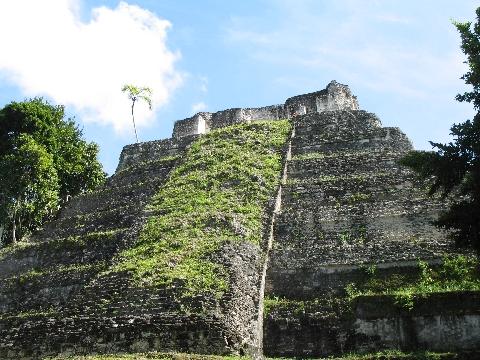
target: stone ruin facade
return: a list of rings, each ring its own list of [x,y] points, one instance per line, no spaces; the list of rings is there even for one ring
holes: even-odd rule
[[[243,122],[249,122],[257,120],[269,120],[290,119],[293,117],[313,113],[320,113],[324,111],[343,110],[359,110],[358,100],[351,92],[348,86],[333,81],[323,90],[290,98],[282,105],[274,105],[257,108],[237,108],[229,109],[213,113],[205,112],[200,112],[189,118],[180,120],[175,123],[172,137],[178,139],[189,135],[202,134],[207,133],[211,130]]]
[[[231,109],[214,113],[203,112],[176,122],[172,138],[125,146],[117,170],[105,186],[92,193],[75,197],[55,220],[29,243],[0,254],[0,359],[41,359],[44,355],[160,351],[175,351],[205,354],[247,354],[255,357],[272,356],[319,357],[347,352],[397,348],[408,350],[478,350],[480,342],[480,296],[476,293],[441,294],[421,300],[413,311],[399,310],[389,297],[359,298],[352,311],[342,311],[340,299],[349,283],[366,278],[365,268],[375,266],[379,277],[415,275],[418,259],[437,265],[451,246],[448,237],[430,224],[446,204],[424,195],[411,173],[396,161],[413,147],[403,132],[395,127],[383,127],[376,115],[362,110],[347,86],[332,82],[324,90],[290,98],[284,104],[252,109]],[[260,246],[244,244],[222,248],[219,258],[231,272],[232,290],[221,302],[199,296],[186,305],[168,288],[140,288],[129,282],[127,274],[106,272],[119,252],[132,246],[149,214],[146,205],[192,142],[204,133],[233,124],[264,119],[276,120],[289,117],[293,125],[290,141],[285,149],[282,185],[272,197],[269,207],[268,241]],[[303,306],[271,306],[264,314],[263,305],[270,299],[281,299],[280,303]]]

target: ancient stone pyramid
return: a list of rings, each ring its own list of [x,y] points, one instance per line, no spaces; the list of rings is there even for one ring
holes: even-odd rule
[[[200,113],[190,118],[176,122],[172,138],[127,146],[123,149],[117,170],[104,187],[73,199],[55,220],[28,242],[0,252],[0,359],[41,358],[48,355],[156,351],[177,351],[204,354],[245,354],[253,356],[322,356],[357,350],[403,347],[442,350],[475,348],[480,342],[478,303],[478,297],[458,297],[454,307],[449,297],[437,299],[434,307],[428,301],[409,314],[401,313],[389,301],[358,303],[353,310],[345,308],[345,288],[351,283],[364,279],[369,268],[375,267],[379,277],[415,275],[419,258],[435,265],[450,246],[446,236],[430,224],[445,204],[426,197],[409,171],[399,165],[397,160],[412,147],[406,136],[397,128],[382,127],[376,115],[359,109],[357,100],[346,86],[333,81],[322,91],[290,98],[284,104],[253,109],[231,109],[214,113]],[[239,150],[252,139],[238,141],[239,133],[260,130],[275,132],[278,127],[263,125],[259,120],[275,123],[281,121],[290,129],[283,142],[265,150],[267,154],[277,154],[281,167],[272,181],[254,174],[254,184],[268,196],[259,215],[263,227],[252,235],[241,221],[251,215],[246,211],[208,224],[210,233],[225,231],[237,240],[222,240],[219,246],[204,255],[208,262],[225,270],[227,286],[219,298],[207,291],[186,295],[185,288],[190,279],[174,279],[170,282],[142,284],[131,274],[137,270],[119,267],[126,254],[135,253],[143,244],[141,233],[150,219],[165,215],[148,206],[158,200],[158,193],[189,168],[188,159],[194,159],[198,148],[222,139],[221,146],[235,143]],[[235,183],[221,184],[219,191],[242,191]],[[245,239],[253,235],[262,240],[256,243]],[[261,145],[253,145],[247,151],[261,151]],[[193,232],[189,242],[194,245],[197,240]],[[173,270],[180,260],[172,260]],[[180,210],[171,208],[172,217]]]

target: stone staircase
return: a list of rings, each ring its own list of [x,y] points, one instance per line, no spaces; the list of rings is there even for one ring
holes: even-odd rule
[[[292,155],[287,164],[287,180],[282,190],[282,208],[276,219],[274,241],[270,256],[266,282],[266,298],[274,299],[272,307],[265,319],[264,332],[264,347],[266,356],[325,356],[354,349],[357,338],[354,342],[353,317],[341,312],[346,285],[367,278],[366,270],[373,265],[377,276],[384,277],[396,274],[408,279],[418,272],[417,262],[419,258],[436,264],[449,245],[445,235],[430,223],[444,205],[437,201],[426,197],[409,171],[396,163],[400,157],[412,148],[408,138],[397,128],[382,128],[375,115],[359,110],[339,110],[294,117],[295,135],[291,142]]]
[[[48,332],[48,321],[55,327],[73,320],[67,315],[76,309],[74,300],[76,295],[85,291],[91,281],[108,268],[116,254],[130,245],[134,240],[144,221],[143,209],[150,198],[165,181],[178,158],[195,137],[191,137],[174,143],[170,140],[134,145],[125,148],[117,171],[102,187],[91,193],[81,195],[72,199],[55,220],[27,243],[21,243],[0,253],[0,337],[9,341],[12,349],[27,349],[20,344],[35,339],[41,342],[47,335],[60,336],[53,331]],[[1,359],[7,357],[8,348],[3,347],[0,354]],[[135,159],[129,158],[129,152],[137,154]],[[32,328],[32,339],[27,335]],[[73,332],[76,328],[80,337],[78,322]],[[25,321],[26,315],[31,320]]]
[[[424,336],[424,348],[430,350],[477,349],[479,334],[478,293],[448,293],[420,301],[417,309],[409,313],[399,311],[392,298],[359,298],[354,308],[345,295],[348,284],[364,282],[374,272],[379,279],[401,279],[405,282],[417,279],[419,258],[435,266],[451,245],[446,236],[431,224],[445,204],[433,198],[427,198],[412,173],[398,164],[399,158],[413,147],[399,128],[382,127],[376,115],[358,109],[358,102],[347,87],[332,81],[325,90],[290,98],[282,105],[253,109],[230,109],[212,114],[202,113],[176,123],[172,139],[129,145],[123,149],[117,171],[101,189],[72,199],[55,220],[29,242],[0,251],[0,359],[36,359],[41,357],[72,354],[171,351],[204,354],[261,356],[263,330],[263,355],[271,357],[316,357],[342,354],[346,352],[400,347],[409,342],[418,348],[418,339]],[[266,208],[262,232],[265,245],[229,241],[210,255],[213,263],[222,264],[228,273],[229,289],[220,300],[210,295],[182,296],[185,283],[177,279],[167,286],[156,284],[138,285],[127,271],[115,269],[121,251],[133,247],[145,220],[154,213],[145,208],[199,133],[237,123],[261,119],[278,120],[281,115],[292,119],[294,130],[288,148],[282,186]]]

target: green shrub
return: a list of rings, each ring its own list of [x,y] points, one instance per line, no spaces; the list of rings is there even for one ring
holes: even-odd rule
[[[345,289],[348,297],[352,299],[357,296],[364,295],[376,295],[385,294],[394,296],[397,304],[405,308],[409,309],[413,308],[415,298],[421,296],[426,296],[431,293],[461,291],[480,291],[480,275],[478,271],[478,261],[476,258],[462,255],[452,255],[443,257],[442,265],[438,267],[433,267],[426,262],[422,261],[418,262],[419,274],[416,281],[412,281],[401,275],[394,275],[387,278],[379,278],[375,273],[370,275],[367,280],[361,283],[353,284],[349,284]]]

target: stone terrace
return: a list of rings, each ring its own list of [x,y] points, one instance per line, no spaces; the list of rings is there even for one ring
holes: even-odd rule
[[[294,302],[332,298],[324,304],[320,303],[298,314],[273,310],[265,319],[264,344],[268,356],[323,356],[341,352],[348,346],[352,349],[353,323],[338,316],[338,299],[335,295],[343,295],[346,286],[365,277],[365,268],[375,264],[379,276],[402,274],[408,276],[416,273],[418,258],[436,263],[449,245],[446,235],[430,224],[444,204],[426,197],[424,191],[416,186],[413,174],[396,163],[400,157],[412,147],[406,136],[397,128],[383,128],[374,114],[358,110],[337,110],[294,117],[295,134],[291,143],[291,158],[287,164],[287,180],[282,190],[282,208],[276,219],[275,236],[267,273],[265,297],[277,297]],[[331,314],[325,317],[318,314]]]
[[[357,99],[346,86],[333,81],[324,90],[287,99],[284,104],[250,109],[230,109],[213,113],[199,113],[190,118],[176,122],[172,138],[127,146],[123,149],[117,171],[100,190],[73,198],[60,215],[30,242],[0,251],[0,359],[35,359],[45,355],[118,352],[177,351],[211,354],[255,354],[262,345],[262,287],[258,284],[265,284],[266,305],[272,299],[263,320],[263,349],[266,356],[314,357],[387,347],[417,346],[420,339],[428,350],[474,349],[480,338],[477,294],[441,294],[430,303],[427,299],[412,313],[399,312],[390,299],[360,299],[357,308],[352,310],[344,301],[345,287],[350,283],[364,280],[368,275],[366,271],[374,266],[378,277],[402,276],[407,281],[416,277],[418,258],[436,265],[451,245],[444,234],[430,224],[445,205],[435,199],[426,198],[411,172],[397,164],[398,159],[413,147],[399,128],[382,127],[376,115],[359,110]],[[131,247],[149,214],[145,207],[155,192],[165,183],[172,168],[181,160],[185,150],[198,135],[233,124],[263,119],[276,120],[289,117],[294,126],[286,162],[285,180],[276,199],[272,200],[263,232],[271,247],[240,243],[225,244],[214,256],[229,269],[229,277],[233,290],[220,300],[207,297],[182,298],[177,290],[183,287],[181,280],[168,287],[137,287],[125,272],[107,271],[121,250]],[[264,274],[266,258],[269,267]]]
[[[129,146],[124,149],[117,172],[108,181],[106,185],[96,191],[73,198],[58,217],[28,243],[4,250],[0,255],[0,334],[1,341],[0,358],[28,356],[34,356],[42,348],[49,347],[47,339],[53,343],[58,343],[59,331],[66,337],[72,333],[68,331],[68,324],[78,331],[77,338],[88,334],[83,326],[67,316],[76,306],[75,296],[91,287],[90,283],[101,272],[107,269],[115,255],[134,241],[144,220],[143,208],[158,187],[162,185],[179,156],[194,137],[188,137],[178,141],[167,140]],[[52,347],[52,354],[58,353],[60,349]],[[80,313],[86,313],[84,305]]]

